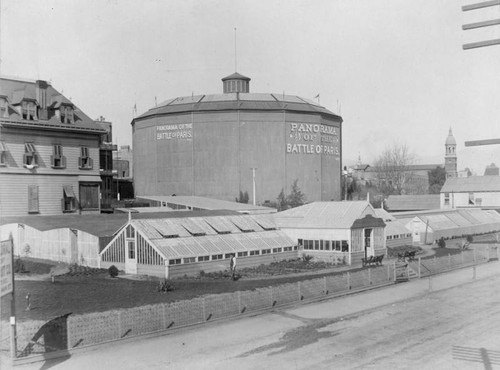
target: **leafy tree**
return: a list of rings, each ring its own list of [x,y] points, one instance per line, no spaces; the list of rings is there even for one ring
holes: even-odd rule
[[[287,204],[291,207],[289,208],[294,208],[303,205],[305,202],[305,195],[300,189],[298,185],[298,179],[297,179],[293,182],[290,194],[287,197]]]
[[[444,184],[446,180],[446,171],[443,167],[439,166],[434,169],[428,172],[429,176],[429,194],[439,194],[441,189]]]
[[[239,196],[239,197],[235,199],[237,201],[235,202],[241,203],[248,204],[249,200],[249,196],[247,191],[243,192],[240,189]]]
[[[283,187],[277,198],[277,210],[280,211],[286,210],[288,207],[287,197],[285,195]]]

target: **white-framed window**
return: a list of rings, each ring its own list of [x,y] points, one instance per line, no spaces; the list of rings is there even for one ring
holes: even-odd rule
[[[7,149],[5,144],[4,141],[0,141],[0,166],[6,166],[7,164],[6,156],[7,152]]]
[[[169,261],[169,265],[174,265],[181,264],[181,260],[180,258],[178,259],[170,259]]]
[[[23,100],[21,103],[21,115],[24,120],[35,120],[37,119],[36,112],[36,106],[34,102]]]
[[[237,256],[240,257],[244,257],[248,256],[248,252],[246,251],[242,252],[238,252]]]
[[[189,263],[194,263],[196,262],[196,258],[194,257],[187,257],[189,258],[184,258],[183,261],[184,264]]]
[[[260,251],[258,250],[253,250],[251,251],[250,252],[250,256],[259,255],[260,255]]]
[[[63,123],[74,123],[74,111],[72,107],[70,106],[68,106],[62,105],[59,110],[60,110],[60,121]]]
[[[53,148],[53,154],[51,157],[51,164],[53,168],[65,168],[66,166],[66,159],[63,155],[63,149],[62,145],[54,145]]]
[[[271,249],[263,249],[261,252],[262,255],[266,254],[270,254],[271,253]]]
[[[92,169],[93,167],[93,159],[90,157],[89,152],[89,148],[87,147],[82,147],[80,148],[79,167],[81,169]]]
[[[282,252],[282,248],[273,248],[272,252],[275,253],[280,253]]]
[[[219,260],[223,259],[223,255],[221,254],[217,254],[219,255],[212,255],[211,258],[213,260]]]
[[[76,197],[74,193],[73,189],[71,185],[64,185],[63,188],[63,197],[61,200],[61,206],[63,213],[71,212],[75,212],[76,210]]]
[[[444,205],[449,205],[450,203],[450,193],[446,192],[444,194]]]
[[[202,262],[211,260],[210,259],[210,256],[199,256],[198,258],[198,262]]]
[[[288,247],[284,247],[283,250],[284,252],[291,251],[292,251],[293,246],[292,248],[292,246]]]
[[[36,151],[36,149],[33,143],[25,143],[25,152],[23,156],[23,165],[27,168],[31,169],[37,167],[38,165],[38,157]]]

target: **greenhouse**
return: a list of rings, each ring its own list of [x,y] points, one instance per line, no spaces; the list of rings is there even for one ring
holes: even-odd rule
[[[238,268],[255,266],[275,261],[297,257],[298,251],[292,240],[277,228],[271,215],[226,215],[218,216],[142,219],[129,219],[128,223],[118,231],[108,245],[100,252],[100,268],[107,268],[113,265],[129,274],[151,275],[168,278],[189,275],[196,275],[202,272],[222,271],[229,268],[229,260],[232,255],[236,255]]]

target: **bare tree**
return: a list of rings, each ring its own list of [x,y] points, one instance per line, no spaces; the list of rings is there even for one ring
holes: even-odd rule
[[[396,144],[396,143],[391,146],[387,147],[377,159],[374,164],[379,189],[387,196],[391,194],[404,194],[405,191],[414,178],[414,174],[412,167],[416,160],[415,154],[411,153],[406,144]]]

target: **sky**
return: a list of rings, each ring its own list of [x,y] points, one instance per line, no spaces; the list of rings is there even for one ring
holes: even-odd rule
[[[500,38],[500,26],[463,32],[462,25],[476,21],[500,18],[500,6],[477,11],[463,13],[461,6],[479,1],[422,0],[418,1],[384,0],[103,0],[0,0],[0,75],[13,77],[47,80],[94,120],[101,116],[113,123],[114,141],[120,146],[132,143],[131,123],[136,105],[138,116],[162,101],[175,97],[222,92],[222,78],[236,71],[251,78],[250,92],[290,94],[312,99],[319,94],[320,104],[343,117],[343,164],[354,164],[360,156],[363,163],[372,163],[383,150],[395,144],[406,144],[422,163],[444,163],[444,143],[451,127],[457,142],[459,170],[469,166],[478,176],[483,174],[485,166],[493,162],[500,166],[500,145],[464,148],[465,141],[500,137],[500,45],[463,51],[462,45],[469,42]]]

